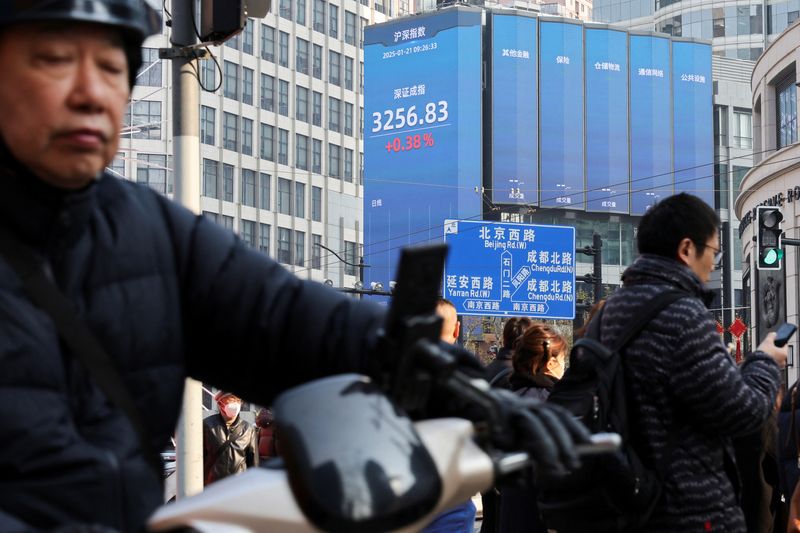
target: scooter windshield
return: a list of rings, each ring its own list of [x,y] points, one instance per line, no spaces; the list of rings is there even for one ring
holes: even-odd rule
[[[297,502],[310,521],[322,530],[336,532],[384,531],[398,528],[424,516],[435,506],[441,491],[441,483],[434,463],[408,418],[393,405],[380,389],[363,376],[351,374],[331,377],[306,384],[286,392],[275,400],[274,410],[278,436],[290,483]]]

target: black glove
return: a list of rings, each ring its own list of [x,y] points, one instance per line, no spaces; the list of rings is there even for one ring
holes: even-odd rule
[[[528,452],[541,473],[548,475],[558,475],[577,468],[580,464],[576,445],[590,442],[590,434],[584,426],[574,418],[573,414],[559,406],[529,398],[520,397],[504,389],[490,389],[489,394],[493,395],[497,403],[502,406],[500,413],[502,419],[499,424],[494,424],[498,429],[493,436],[494,444],[499,448],[509,451],[520,450]]]

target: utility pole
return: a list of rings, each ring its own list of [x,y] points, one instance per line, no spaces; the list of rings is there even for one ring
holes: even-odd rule
[[[196,213],[200,212],[199,161],[199,88],[197,78],[199,52],[193,47],[197,42],[193,9],[193,0],[172,0],[171,38],[172,48],[162,51],[162,57],[172,59],[173,140],[175,200]],[[188,497],[203,490],[202,396],[202,383],[186,378],[181,415],[177,428],[176,463],[177,499]]]

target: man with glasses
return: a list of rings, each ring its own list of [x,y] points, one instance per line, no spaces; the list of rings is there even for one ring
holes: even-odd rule
[[[687,294],[662,310],[622,352],[632,432],[629,439],[644,463],[662,474],[663,492],[650,519],[642,529],[651,532],[713,531],[742,532],[746,530],[743,514],[737,502],[737,472],[731,453],[731,438],[757,431],[769,417],[780,383],[780,370],[786,363],[787,349],[775,347],[772,332],[739,368],[735,365],[716,331],[714,319],[706,306],[714,296],[705,286],[722,255],[719,239],[720,221],[714,210],[697,197],[683,193],[666,198],[650,208],[638,225],[637,242],[640,255],[622,276],[623,286],[608,298],[601,319],[601,341],[611,346],[623,330],[660,292],[677,290]]]

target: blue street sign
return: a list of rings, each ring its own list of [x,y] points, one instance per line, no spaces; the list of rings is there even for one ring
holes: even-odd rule
[[[445,266],[444,297],[453,302],[459,314],[489,316],[525,316],[544,319],[575,319],[575,229],[571,227],[473,221],[445,220],[445,242],[451,247]]]

